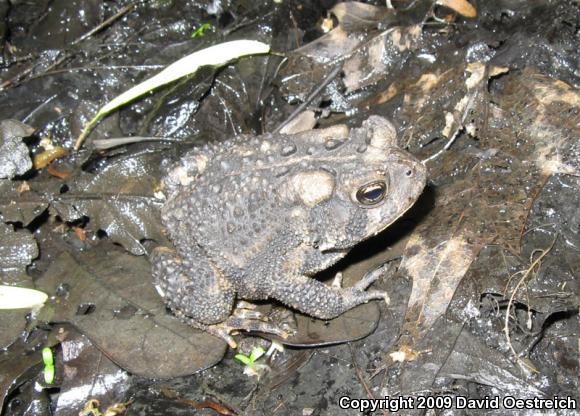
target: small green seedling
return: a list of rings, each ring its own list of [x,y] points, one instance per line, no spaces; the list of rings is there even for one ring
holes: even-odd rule
[[[204,36],[206,30],[213,28],[212,27],[212,25],[208,23],[204,23],[193,32],[191,36],[192,39],[198,37]]]
[[[252,366],[256,360],[257,360],[262,356],[265,354],[265,350],[261,347],[255,347],[251,352],[249,356],[243,355],[245,354],[239,354],[241,353],[236,354],[234,358],[238,360],[247,366]]]
[[[45,347],[42,351],[42,355],[44,366],[43,375],[44,373],[44,380],[46,384],[53,384],[54,382],[55,371],[54,362],[54,357],[51,348]]]

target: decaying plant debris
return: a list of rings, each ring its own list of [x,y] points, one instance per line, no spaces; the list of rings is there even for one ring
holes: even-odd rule
[[[37,414],[78,415],[92,400],[119,413],[142,414],[354,414],[338,406],[339,397],[372,398],[405,395],[542,398],[572,396],[578,403],[580,271],[580,92],[578,34],[580,7],[576,1],[427,1],[371,2],[211,2],[164,0],[106,2],[102,0],[42,1],[0,3],[2,54],[0,58],[0,158],[7,161],[0,184],[0,252],[1,284],[42,289],[51,297],[44,307],[35,311],[0,310],[0,392],[2,415]],[[372,305],[327,324],[298,315],[301,349],[290,346],[270,357],[261,378],[248,378],[222,342],[188,326],[168,314],[151,284],[147,253],[166,238],[159,221],[160,179],[172,162],[191,147],[239,134],[257,134],[278,129],[301,104],[305,113],[291,121],[293,130],[347,123],[354,126],[373,113],[389,117],[398,126],[400,145],[425,162],[429,172],[429,186],[412,211],[376,238],[362,244],[320,279],[342,270],[347,283],[384,264],[385,276],[377,286],[391,294],[390,307]],[[222,68],[202,68],[195,76],[173,83],[109,115],[92,132],[79,152],[72,148],[83,127],[105,102],[180,58],[210,45],[236,39],[254,39],[269,45],[275,53],[248,58]],[[51,346],[56,353],[57,383],[38,390],[34,383],[43,383],[40,347]],[[264,342],[244,335],[240,348]],[[201,36],[190,36],[204,22],[212,27]],[[468,414],[506,414],[506,410],[478,410]],[[266,302],[259,306],[268,314],[273,306]]]

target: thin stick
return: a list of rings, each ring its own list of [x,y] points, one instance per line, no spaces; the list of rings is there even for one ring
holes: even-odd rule
[[[122,8],[119,12],[104,21],[91,30],[81,36],[70,44],[75,45],[81,42],[106,27],[135,8],[136,4],[132,3]]]
[[[532,368],[527,364],[520,359],[512,344],[510,335],[509,330],[509,323],[510,311],[516,294],[519,288],[530,274],[541,262],[546,255],[550,252],[554,245],[558,237],[556,236],[549,247],[545,250],[543,250],[541,255],[534,261],[532,263],[529,268],[525,271],[513,290],[508,303],[504,321],[504,332],[509,347],[517,362],[522,366],[532,371],[537,372],[534,368]],[[521,271],[517,273],[521,273]]]
[[[376,399],[373,393],[370,389],[364,378],[356,361],[356,358],[354,354],[353,348],[351,343],[348,344],[351,353],[352,363],[354,367],[355,373],[359,381],[363,387],[369,399],[374,400]],[[387,410],[382,410],[383,415],[388,415],[390,414]]]
[[[277,133],[304,110],[321,92],[338,74],[342,68],[342,64],[338,64],[318,87],[306,98],[304,102],[299,105],[283,123],[273,130],[273,133]]]

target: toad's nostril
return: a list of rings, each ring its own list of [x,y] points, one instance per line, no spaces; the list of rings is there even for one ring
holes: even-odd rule
[[[405,173],[405,174],[407,177],[411,177],[413,175],[413,171],[412,169],[408,169]]]

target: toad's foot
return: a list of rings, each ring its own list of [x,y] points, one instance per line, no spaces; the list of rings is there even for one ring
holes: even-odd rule
[[[201,324],[192,320],[180,313],[179,317],[191,325],[226,341],[231,348],[237,348],[237,344],[231,334],[236,333],[242,330],[250,332],[261,332],[275,335],[285,339],[289,336],[289,333],[278,326],[267,321],[264,315],[254,309],[255,305],[245,302],[238,302],[233,314],[220,323],[209,325]]]
[[[384,273],[386,268],[386,264],[380,266],[364,275],[362,279],[353,286],[349,288],[342,288],[342,281],[343,277],[342,272],[338,272],[335,276],[331,285],[332,288],[336,290],[348,291],[354,294],[363,294],[373,296],[369,299],[384,299],[388,306],[390,299],[387,293],[382,291],[365,291],[369,286],[381,277]]]
[[[387,264],[384,264],[371,271],[366,273],[361,280],[354,285],[353,289],[357,291],[363,291],[369,287],[373,283],[381,277],[385,272],[387,268]],[[388,306],[390,299],[387,293],[383,291],[372,291],[366,293],[381,293],[383,298]]]

